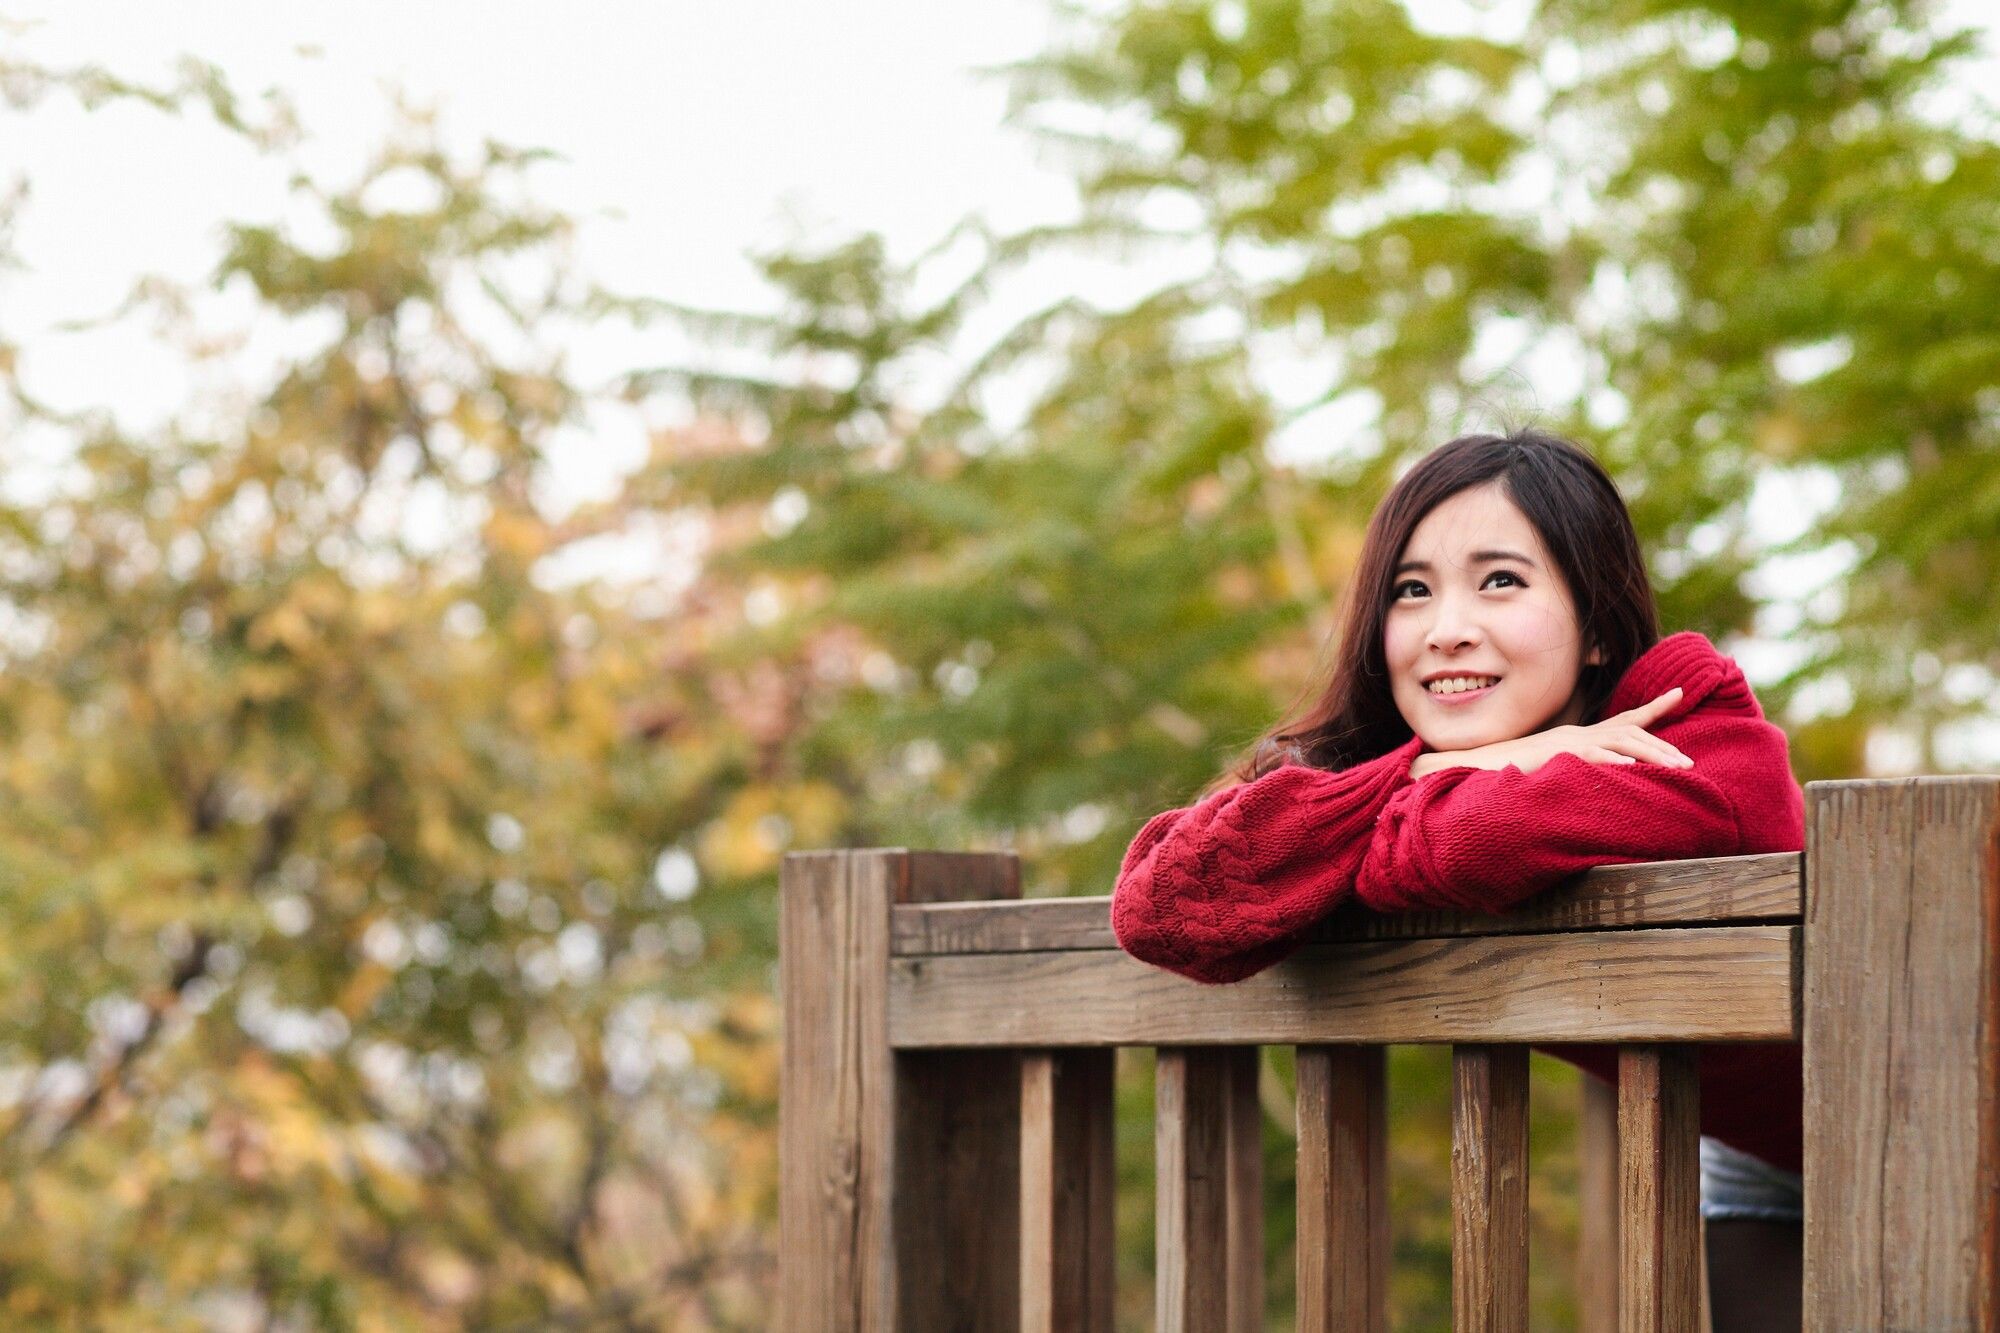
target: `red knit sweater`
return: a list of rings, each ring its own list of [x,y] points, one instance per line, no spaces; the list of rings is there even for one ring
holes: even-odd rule
[[[1494,913],[1594,865],[1799,850],[1803,845],[1803,795],[1790,769],[1786,736],[1763,713],[1739,667],[1697,632],[1666,636],[1638,658],[1616,686],[1604,715],[1635,707],[1678,685],[1684,692],[1674,709],[1648,728],[1695,760],[1692,769],[1653,764],[1601,765],[1561,753],[1534,770],[1450,768],[1412,780],[1408,766],[1425,748],[1417,737],[1375,759],[1333,772],[1291,763],[1183,809],[1161,812],[1141,827],[1124,857],[1112,900],[1112,926],[1121,946],[1137,958],[1205,983],[1235,981],[1280,960],[1296,948],[1302,929],[1353,896],[1380,911],[1440,907]],[[1700,1050],[1701,1131],[1790,1171],[1802,1169],[1802,1075],[1798,1043],[1707,1045]],[[1539,1048],[1615,1081],[1616,1047],[1564,1045]]]

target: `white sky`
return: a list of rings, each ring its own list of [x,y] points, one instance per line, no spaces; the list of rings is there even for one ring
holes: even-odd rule
[[[553,202],[582,211],[615,213],[590,229],[591,259],[620,285],[701,304],[747,305],[760,294],[745,249],[788,237],[787,217],[881,231],[907,254],[974,209],[1008,225],[1061,210],[1070,194],[1061,176],[1036,167],[1024,142],[999,130],[1004,91],[998,79],[975,80],[970,69],[1038,51],[1048,31],[1041,0],[986,0],[978,5],[862,0],[837,5],[755,2],[558,5],[520,0],[357,0],[307,5],[228,0],[169,6],[153,0],[0,0],[0,15],[34,22],[25,49],[47,62],[98,61],[123,74],[163,76],[183,51],[217,63],[245,94],[276,85],[292,94],[332,176],[359,163],[387,130],[391,89],[441,107],[452,137],[552,147],[569,161],[546,175]],[[138,113],[97,134],[80,116],[39,114],[3,159],[35,177],[40,225],[24,239],[38,270],[58,270],[72,302],[91,294],[83,272],[191,263],[198,272],[218,219],[261,196],[252,181],[172,171],[156,155],[163,139],[205,140],[185,130],[137,131]]]
[[[976,5],[870,0],[852,4],[665,2],[567,7],[513,0],[280,4],[217,0],[187,6],[148,0],[0,0],[0,17],[32,26],[8,45],[43,64],[99,63],[124,76],[167,84],[176,58],[187,52],[218,65],[246,98],[276,86],[293,98],[310,138],[305,162],[330,185],[348,181],[389,132],[394,94],[438,110],[448,142],[474,145],[486,137],[563,156],[535,176],[544,201],[586,219],[578,246],[582,269],[617,290],[730,310],[770,305],[748,251],[878,230],[899,257],[914,256],[971,213],[1006,229],[1067,215],[1075,197],[1064,176],[1037,165],[1025,137],[1003,131],[1004,82],[973,71],[1042,50],[1050,29],[1042,0],[992,0]],[[17,242],[28,272],[7,278],[2,327],[27,349],[21,372],[30,389],[61,408],[109,405],[128,426],[164,417],[185,404],[189,388],[182,362],[139,329],[63,337],[52,324],[113,309],[142,273],[197,283],[215,264],[221,222],[278,218],[287,211],[283,172],[209,128],[127,105],[88,115],[59,95],[31,115],[0,118],[0,174],[27,176],[34,190]],[[577,495],[602,490],[621,453],[637,452],[636,423],[625,423],[630,439],[568,469]],[[676,359],[668,333],[621,345],[601,370]]]

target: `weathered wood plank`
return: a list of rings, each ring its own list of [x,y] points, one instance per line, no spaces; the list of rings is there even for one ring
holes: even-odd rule
[[[1261,1333],[1264,1328],[1265,1277],[1264,1266],[1265,1214],[1263,1192],[1263,1117],[1259,1094],[1261,1051],[1257,1046],[1222,1048],[1227,1062],[1224,1076],[1227,1107],[1226,1145],[1228,1230],[1227,1328],[1236,1333]]]
[[[1110,1048],[1030,1052],[1023,1056],[1021,1091],[1021,1333],[1111,1333],[1113,1324],[1114,1264],[1113,1052]]]
[[[1302,1046],[1297,1049],[1297,1327],[1300,1333],[1386,1333],[1390,1243],[1385,1046],[1339,1046]]]
[[[984,1333],[1014,1333],[1018,1325],[1019,1237],[1019,1053],[1010,1050],[897,1052],[896,1057],[897,1099],[894,1214],[898,1330],[956,1329]]]
[[[1699,1276],[1698,1317],[1698,1333],[1714,1333],[1707,1258],[1708,1252],[1708,1240],[1705,1220],[1697,1212],[1697,1271]]]
[[[780,1074],[780,1312],[782,1328],[798,1333],[817,1328],[847,1333],[885,1326],[893,1316],[893,1269],[888,1246],[891,1175],[877,1165],[893,1134],[893,1059],[886,1032],[886,999],[869,963],[887,952],[889,885],[882,862],[839,853],[786,856],[781,872],[780,938],[783,1039]]]
[[[1109,921],[1109,896],[1028,899],[1017,902],[966,902],[927,908],[904,908],[893,915],[893,952],[898,955],[1038,951],[1052,949],[1117,949]]]
[[[1019,1058],[1016,1051],[898,1052],[894,1200],[899,1330],[956,1329],[971,1333],[1013,1333],[1018,1324]],[[892,905],[935,903],[970,894],[982,900],[1019,898],[1021,864],[1013,853],[961,853],[898,849],[883,858],[893,880]]]
[[[1620,1049],[1618,1084],[1620,1179],[1620,1327],[1623,1333],[1698,1333],[1700,1320],[1699,1137],[1699,1088],[1693,1052],[1685,1046],[1647,1045]]]
[[[1794,926],[1737,926],[1323,945],[1228,987],[1202,986],[1113,951],[911,957],[890,962],[890,1039],[897,1047],[1294,1044],[1403,1042],[1724,1041],[1787,1040],[1795,1035]]]
[[[1156,1325],[1161,1333],[1252,1333],[1262,1327],[1261,1171],[1250,1147],[1261,1130],[1256,1108],[1256,1048],[1167,1048],[1160,1049],[1156,1065]]]
[[[1579,1164],[1578,1333],[1614,1333],[1618,1325],[1618,1191],[1619,1171],[1616,1091],[1610,1084],[1588,1073],[1581,1076],[1577,1151]]]
[[[780,1066],[780,1327],[789,1330],[1013,1329],[1017,1323],[1018,1057],[1004,1051],[894,1053],[887,1038],[889,907],[960,889],[992,897],[1018,889],[1018,861],[1010,854],[959,854],[869,850],[789,854],[781,866],[780,939],[783,1036]]]
[[[1331,914],[1305,936],[1311,944],[1359,940],[1621,928],[1694,922],[1774,922],[1798,919],[1801,911],[1801,856],[1796,852],[1592,868],[1498,916],[1440,911],[1383,915],[1352,903]],[[963,901],[927,907],[898,907],[892,914],[892,953],[904,955],[1117,948],[1109,923],[1109,897],[1098,896],[1003,902]]]
[[[2000,1328],[2000,777],[1980,776],[1816,783],[1806,787],[1808,950],[1804,975],[1805,1323],[1808,1328]]]
[[[1526,1333],[1528,1305],[1528,1050],[1518,1045],[1464,1044],[1453,1049],[1452,1186],[1453,1220],[1453,1328],[1461,1333]]]

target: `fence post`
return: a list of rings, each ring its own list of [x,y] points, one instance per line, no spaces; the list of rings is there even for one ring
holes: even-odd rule
[[[891,909],[895,904],[1019,897],[1019,864],[1013,853],[956,853],[871,849],[795,853],[784,856],[780,877],[780,988],[784,1022],[780,1079],[780,1327],[790,1333],[872,1333],[1013,1330],[1018,1323],[1020,1059],[1013,1051],[893,1052],[887,1037],[887,995]]]
[[[2000,776],[1811,783],[1807,788],[1803,1013],[1805,1186],[1804,1321],[1807,1328],[1994,1329],[2000,1312]]]

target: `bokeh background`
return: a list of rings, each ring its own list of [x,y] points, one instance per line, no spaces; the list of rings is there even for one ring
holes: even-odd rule
[[[13,1329],[764,1329],[775,1278],[775,878],[786,850],[866,845],[1017,850],[1031,894],[1104,893],[1140,821],[1193,798],[1313,677],[1371,506],[1412,458],[1461,431],[1536,423],[1583,439],[1617,475],[1643,531],[1667,629],[1701,629],[1742,660],[1804,779],[2000,768],[2000,168],[1993,16],[1975,0],[1149,0],[961,5],[157,5],[0,3],[0,1322]],[[1449,1327],[1446,1052],[1400,1047],[1392,1059],[1397,1328]],[[1534,1326],[1572,1322],[1575,1073],[1535,1063]],[[1120,1066],[1121,1320],[1150,1323],[1150,1060]],[[1290,1069],[1280,1050],[1265,1065],[1273,1328],[1290,1327]]]

